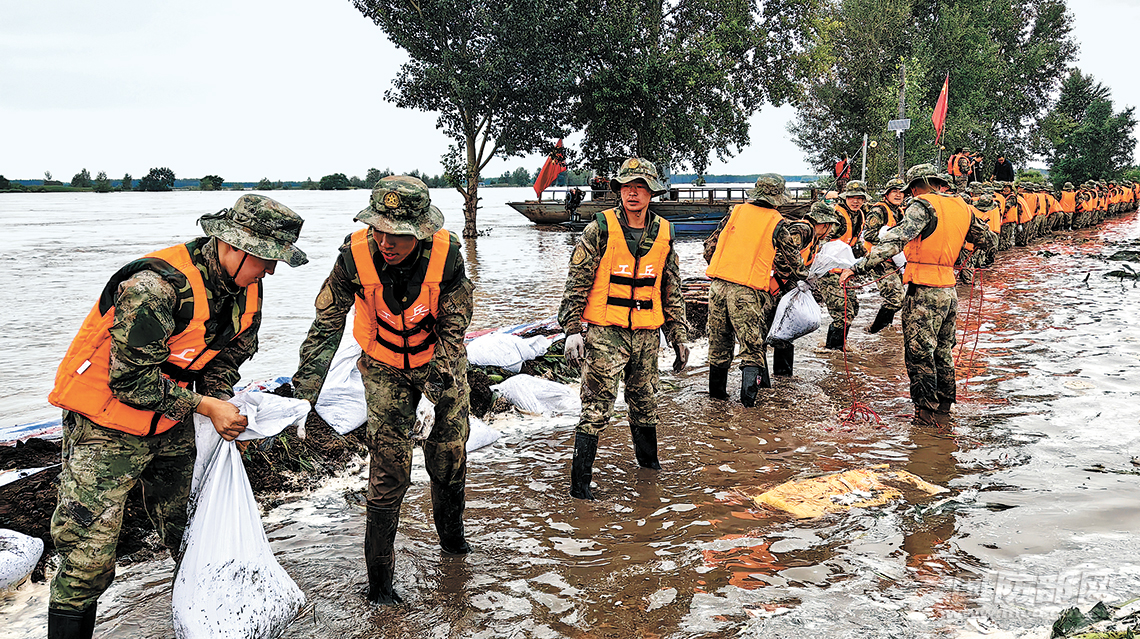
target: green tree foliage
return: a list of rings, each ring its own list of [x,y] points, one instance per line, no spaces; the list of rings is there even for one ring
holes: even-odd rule
[[[205,191],[222,190],[224,181],[222,177],[215,175],[207,175],[199,179],[199,186],[201,190]]]
[[[89,171],[84,167],[80,172],[74,175],[70,183],[70,186],[78,188],[90,188],[92,185],[92,180]]]
[[[380,179],[392,175],[392,172],[388,169],[381,171],[375,168],[370,168],[367,173],[364,182],[364,188],[373,189]]]
[[[520,167],[511,173],[510,178],[510,183],[517,186],[524,186],[533,184],[534,178],[526,168]]]
[[[6,190],[10,188],[12,183],[2,175],[0,175],[0,189]]]
[[[44,184],[47,185],[48,183],[53,181],[53,177],[51,172],[49,171],[45,171],[44,174]]]
[[[352,0],[355,7],[383,30],[391,41],[408,55],[385,98],[400,107],[438,113],[437,126],[454,141],[442,159],[451,185],[464,197],[465,238],[477,235],[478,187],[482,171],[494,157],[520,156],[532,152],[549,152],[555,140],[567,134],[565,123],[575,84],[575,73],[582,50],[582,23],[598,14],[593,10],[586,11],[586,3],[549,0],[419,0],[413,3],[390,0]]]
[[[175,175],[172,170],[166,167],[159,168],[151,168],[147,175],[138,181],[137,190],[142,191],[168,191],[172,190],[175,180]]]
[[[1049,161],[1051,181],[1058,186],[1067,181],[1078,184],[1090,179],[1118,179],[1124,177],[1125,170],[1131,168],[1136,141],[1134,131],[1137,123],[1134,106],[1115,113],[1109,89],[1078,69],[1074,69],[1064,80],[1056,104],[1042,120],[1039,129],[1040,152]]]
[[[256,184],[255,189],[258,190],[274,190],[281,189],[283,185],[281,182],[273,182],[264,177]]]
[[[128,191],[132,190],[132,186],[133,182],[132,177],[129,173],[125,173],[121,181],[120,188],[121,191]]]
[[[748,119],[765,101],[778,105],[795,96],[808,67],[805,46],[812,40],[819,9],[828,0],[778,0],[759,3],[751,0],[602,0],[590,9],[592,33],[578,45],[585,47],[589,56],[573,113],[573,123],[584,130],[583,152],[586,166],[610,175],[625,158],[635,155],[657,162],[660,169],[688,167],[703,174],[713,153],[723,161],[750,142]]]
[[[345,190],[350,188],[350,182],[344,173],[334,173],[336,174],[326,175],[321,178],[318,185],[318,190]]]
[[[797,121],[790,127],[795,140],[818,170],[827,171],[845,152],[855,156],[865,132],[880,143],[868,156],[868,179],[877,184],[897,171],[896,135],[886,130],[887,121],[898,118],[901,64],[906,63],[906,118],[912,119],[912,128],[906,132],[906,165],[934,161],[938,151],[931,116],[948,71],[950,76],[948,112],[941,144],[948,148],[964,146],[983,152],[988,164],[1001,153],[1016,165],[1032,156],[1034,123],[1042,117],[1065,69],[1077,51],[1071,34],[1072,18],[1064,0],[1000,0],[982,3],[971,0],[831,0],[831,17],[820,23],[820,37],[811,54],[816,71],[797,106]]]
[[[95,179],[92,184],[92,187],[95,192],[106,193],[113,190],[111,182],[105,171],[99,171]]]

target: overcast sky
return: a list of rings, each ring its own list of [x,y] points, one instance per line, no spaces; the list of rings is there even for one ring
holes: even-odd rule
[[[439,158],[449,142],[435,128],[433,114],[397,109],[382,99],[404,57],[348,0],[199,0],[195,2],[41,0],[3,3],[0,26],[0,176],[37,180],[46,170],[65,182],[83,167],[116,179],[128,172],[138,179],[151,167],[168,166],[181,178],[215,174],[234,181],[305,179],[337,172],[363,177],[370,166],[400,172],[418,169],[434,175],[442,171]],[[1077,66],[1111,88],[1116,109],[1140,104],[1132,51],[1140,18],[1140,0],[1069,0],[1080,50]],[[727,163],[713,162],[708,173],[811,172],[801,152],[791,141],[785,125],[794,117],[793,109],[767,107],[752,119],[752,145]],[[537,170],[541,157],[493,161],[486,173],[494,176],[521,165]],[[950,109],[955,108],[951,81]]]

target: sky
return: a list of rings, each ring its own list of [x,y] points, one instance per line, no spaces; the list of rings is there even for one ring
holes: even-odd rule
[[[0,174],[12,179],[41,179],[45,171],[66,182],[82,168],[118,179],[128,172],[137,179],[153,167],[169,166],[180,179],[216,174],[229,181],[300,180],[338,172],[363,177],[369,168],[442,173],[439,159],[450,141],[435,128],[435,114],[399,109],[382,98],[406,57],[347,0],[203,0],[173,3],[144,0],[9,2],[0,4]],[[1140,105],[1140,90],[1130,64],[1136,24],[1140,24],[1140,0],[1068,0],[1080,49],[1075,65],[1112,89],[1115,108]],[[777,172],[789,175],[813,172],[787,130],[795,109],[767,106],[751,119],[751,144],[725,163],[712,158],[709,174]],[[484,175],[495,176],[520,166],[536,171],[543,159],[535,156],[492,161]],[[565,142],[573,148],[579,138],[573,135]]]

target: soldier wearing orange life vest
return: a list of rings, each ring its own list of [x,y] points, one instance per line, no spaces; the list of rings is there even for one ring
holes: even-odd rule
[[[352,334],[363,351],[357,365],[364,381],[370,461],[364,552],[369,584],[366,596],[373,603],[394,604],[402,601],[393,588],[395,561],[394,544],[402,502],[410,484],[416,406],[424,396],[434,404],[435,423],[423,446],[425,465],[430,479],[434,523],[443,553],[461,555],[471,551],[464,534],[466,444],[469,434],[469,396],[464,338],[473,311],[472,284],[466,276],[458,238],[442,228],[444,220],[441,211],[431,203],[428,188],[421,180],[406,175],[381,178],[373,190],[368,205],[354,219],[369,225],[347,236],[332,271],[315,300],[316,317],[300,350],[300,365],[293,379],[295,395],[315,403],[346,326],[346,315],[355,306]]]
[[[580,499],[594,499],[590,484],[599,436],[611,418],[619,382],[624,379],[631,434],[638,466],[646,469],[661,469],[657,453],[657,415],[658,359],[661,330],[677,355],[672,369],[678,373],[688,361],[687,333],[679,267],[673,245],[673,225],[648,209],[651,198],[666,192],[652,163],[639,157],[625,160],[610,188],[620,196],[620,207],[602,212],[585,227],[572,253],[564,295],[557,318],[566,333],[565,354],[568,359],[582,362],[581,417],[576,430],[571,475],[571,496]]]
[[[263,196],[243,195],[232,208],[198,219],[207,237],[157,251],[125,266],[113,275],[81,327],[58,370],[49,402],[63,409],[64,440],[58,505],[52,518],[51,533],[60,554],[60,566],[52,580],[48,617],[48,637],[92,637],[98,598],[113,580],[122,513],[132,486],[143,483],[148,514],[175,560],[180,552],[195,457],[195,434],[191,418],[193,412],[209,417],[221,437],[233,441],[245,428],[246,420],[228,400],[240,378],[237,368],[257,351],[257,335],[261,320],[261,278],[273,273],[278,259],[297,267],[308,260],[294,245],[304,221],[287,207]]]
[[[911,168],[907,173],[906,193],[913,197],[901,221],[868,256],[857,261],[852,270],[842,272],[841,281],[864,274],[901,251],[908,257],[903,279],[907,291],[902,311],[905,357],[916,421],[922,425],[948,422],[950,408],[956,400],[955,375],[952,351],[955,341],[955,327],[957,304],[954,265],[965,241],[973,242],[976,249],[991,254],[996,245],[996,236],[983,221],[974,218],[969,206],[960,198],[936,194],[937,182],[943,182],[932,165],[922,164]]]

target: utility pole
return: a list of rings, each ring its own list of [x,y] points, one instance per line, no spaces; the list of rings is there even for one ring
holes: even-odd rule
[[[905,62],[900,61],[900,71],[901,81],[899,99],[898,119],[905,119],[905,88],[906,84],[905,75]],[[898,175],[901,180],[905,175],[905,166],[904,162],[905,154],[904,130],[898,130]]]
[[[862,152],[862,158],[861,181],[866,182],[866,172],[867,156],[868,134],[864,133],[863,137]]]

